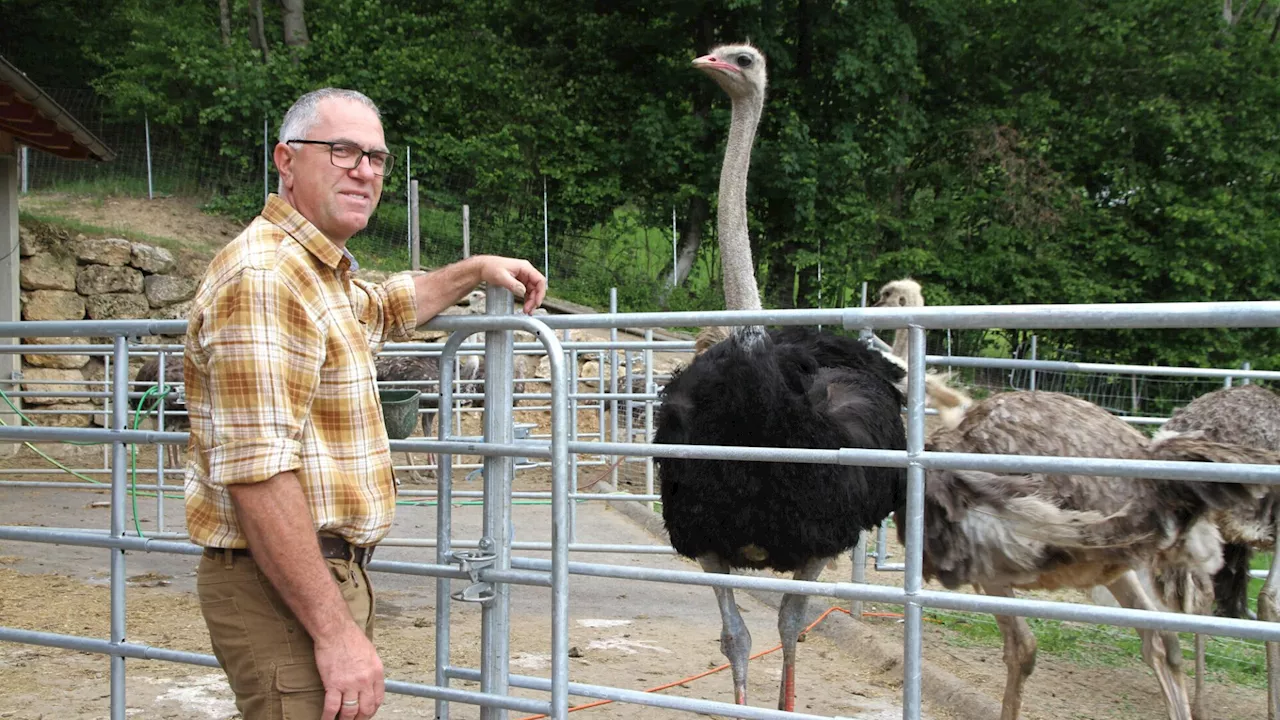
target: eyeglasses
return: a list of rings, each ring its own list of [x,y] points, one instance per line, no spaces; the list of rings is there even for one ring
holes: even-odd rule
[[[367,151],[351,143],[327,141],[296,139],[292,139],[285,142],[301,144],[322,145],[329,147],[331,163],[337,167],[350,170],[358,167],[364,157],[368,155],[370,167],[376,176],[387,176],[393,168],[395,158],[388,152],[375,150]]]

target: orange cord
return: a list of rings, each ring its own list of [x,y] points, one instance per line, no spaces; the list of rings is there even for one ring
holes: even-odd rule
[[[726,663],[698,674],[644,690],[645,693],[657,692],[698,680],[731,667],[731,663]],[[841,612],[847,615],[853,615],[850,611],[843,608],[833,606],[824,611],[816,620],[799,633],[798,637],[802,638],[829,615],[833,612]],[[572,712],[605,705],[615,702],[614,700],[601,700],[570,708],[567,712]],[[863,612],[862,617],[891,617],[900,618],[904,616],[899,613],[879,613]],[[774,647],[750,656],[749,660],[754,660],[782,649],[780,644]],[[518,720],[539,720],[547,715],[530,715]]]

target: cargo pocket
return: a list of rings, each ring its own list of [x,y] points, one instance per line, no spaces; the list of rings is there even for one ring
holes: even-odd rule
[[[235,598],[201,600],[201,610],[210,634],[211,645],[228,678],[229,683],[237,696],[248,696],[262,692],[249,634],[243,617]]]
[[[322,681],[315,665],[311,663],[280,664],[276,668],[275,687],[280,696],[282,720],[316,720],[323,711],[325,693]]]

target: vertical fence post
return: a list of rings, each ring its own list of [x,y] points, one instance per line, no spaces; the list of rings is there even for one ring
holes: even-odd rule
[[[654,352],[651,345],[654,338],[653,329],[649,327],[645,333],[645,341],[651,346],[645,352],[645,366],[644,385],[646,394],[654,393],[656,389],[653,376]],[[645,407],[644,442],[649,443],[653,437],[654,407],[654,401],[650,399],[645,399]],[[654,495],[654,465],[652,456],[646,456],[645,461],[645,469],[646,495]],[[656,503],[649,501],[648,506],[651,511],[656,511]]]
[[[922,651],[922,633],[923,607],[913,599],[922,588],[924,499],[925,469],[918,459],[924,448],[925,424],[925,330],[918,326],[913,326],[909,329],[907,450],[908,454],[905,544],[905,574],[904,578],[905,604],[903,707],[903,720],[919,720],[921,713]]]
[[[462,207],[462,222],[463,244],[463,259],[470,257],[470,230],[469,205],[465,204]]]
[[[543,208],[544,230],[544,276],[550,279],[549,264],[549,220],[548,199],[546,175],[542,176],[544,181],[543,196],[544,204]]]
[[[1247,372],[1247,371],[1251,370],[1251,363],[1247,361],[1243,363],[1242,369]],[[1248,377],[1244,377],[1242,380],[1242,384],[1248,385],[1252,383],[1252,379]]]
[[[608,351],[609,361],[609,389],[606,391],[616,396],[610,402],[610,442],[617,443],[619,432],[617,391],[618,371],[618,352],[612,348]],[[611,472],[611,481],[616,491],[619,481],[618,456],[610,456]],[[618,314],[617,287],[611,287],[609,297],[609,311],[612,316]],[[618,340],[618,331],[616,325],[610,329],[610,342],[616,344]]]
[[[673,288],[677,286],[678,254],[678,241],[677,226],[676,209],[673,204],[672,211],[672,244],[673,254],[672,277],[671,283]]]
[[[127,451],[125,442],[115,440],[111,445],[111,487],[110,536],[116,539],[123,537],[125,530],[125,508],[127,504]],[[125,620],[126,580],[125,556],[122,548],[114,547],[110,549],[110,606],[109,613],[110,641],[117,644],[125,641],[126,624]],[[124,335],[116,335],[113,340],[113,367],[110,375],[112,400],[111,430],[118,432],[124,431],[127,425],[128,351]],[[125,657],[113,654],[110,659],[110,720],[125,720],[126,711]]]
[[[151,147],[149,131],[149,115],[144,114],[144,129],[145,151],[147,173],[148,199],[150,200],[154,199],[153,186],[152,159]]]
[[[29,163],[29,148],[25,145],[20,148],[20,192],[26,195],[29,191],[30,166]]]
[[[509,330],[485,332],[485,356],[486,378],[485,389],[484,442],[511,444],[514,440],[512,407],[513,351],[513,332]],[[511,518],[510,497],[514,471],[514,457],[486,456],[484,460],[484,514],[481,549],[487,544],[494,555],[493,567],[500,570],[510,570]],[[508,693],[510,632],[510,584],[503,582],[493,584],[494,598],[482,606],[481,665],[481,690],[486,693],[504,695]],[[513,295],[505,288],[491,286],[487,289],[486,310],[487,315],[511,315],[513,311]],[[480,711],[480,720],[505,720],[508,716],[506,709],[483,706]]]
[[[406,157],[405,165],[406,189],[406,207],[408,208],[412,205],[414,196],[416,192],[412,178],[411,167],[411,148],[407,145],[405,149]],[[412,214],[410,210],[410,216],[408,220],[407,235],[407,240],[411,247],[410,251],[412,256],[412,247],[414,235]],[[418,269],[416,265],[410,265],[414,270]]]
[[[868,283],[864,281],[861,287],[861,298],[860,307],[864,308],[867,307],[868,293]],[[869,328],[863,327],[859,332],[859,337],[870,346],[869,341],[873,333]]]
[[[1038,336],[1034,334],[1031,337],[1030,359],[1033,361],[1037,360],[1038,344]],[[1029,390],[1034,391],[1036,390],[1037,375],[1034,366],[1029,372]]]
[[[408,204],[410,265],[414,271],[421,269],[420,254],[421,245],[420,228],[419,185],[417,180],[409,180],[409,189]]]
[[[263,149],[263,185],[264,189],[263,204],[266,204],[269,194],[269,175],[270,153],[269,130],[269,120],[264,116]]]

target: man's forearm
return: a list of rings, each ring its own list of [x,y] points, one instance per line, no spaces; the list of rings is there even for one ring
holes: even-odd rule
[[[417,324],[423,324],[457,302],[480,283],[481,277],[479,255],[452,264],[415,278]]]
[[[228,485],[240,525],[247,537],[252,557],[314,640],[331,636],[353,623],[345,602],[320,552],[311,515],[299,482],[293,472],[284,472],[262,483]]]

